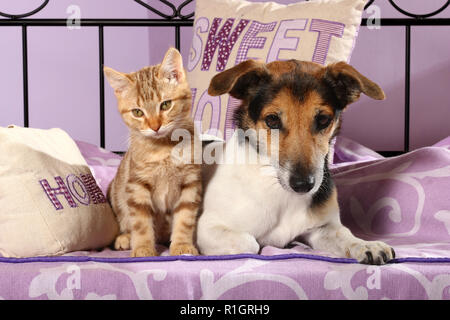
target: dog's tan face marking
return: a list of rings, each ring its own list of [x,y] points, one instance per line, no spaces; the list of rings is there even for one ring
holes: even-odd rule
[[[293,175],[297,175],[299,179],[304,179],[310,177],[317,181],[322,180],[323,166],[323,162],[329,151],[329,143],[339,119],[335,117],[335,113],[332,107],[326,104],[319,94],[314,91],[310,91],[301,101],[288,89],[285,88],[280,90],[273,100],[264,107],[256,123],[247,118],[246,122],[250,129],[263,130],[267,131],[268,143],[267,149],[270,157],[273,153],[277,152],[280,166],[286,171],[286,181],[282,181],[282,185],[290,185],[290,179]],[[272,119],[272,117],[279,117],[279,129],[278,133],[279,147],[275,150],[271,150],[272,132],[271,128],[267,123],[267,119]],[[318,116],[322,120],[324,119],[330,123],[324,128],[319,130],[317,127]]]
[[[269,116],[276,115],[281,119],[281,126],[279,134],[280,148],[280,156],[281,166],[287,160],[296,158],[301,156],[304,162],[308,163],[307,167],[313,167],[317,157],[316,153],[323,155],[328,154],[329,140],[333,131],[333,119],[330,123],[330,125],[323,130],[317,131],[315,127],[316,116],[320,115],[332,119],[334,118],[334,113],[332,108],[324,103],[320,96],[315,92],[310,92],[304,102],[300,102],[289,90],[284,89],[277,95],[271,103],[264,107],[260,117],[254,128],[257,130],[267,130],[269,137],[271,132],[270,128],[264,120]]]
[[[265,148],[272,159],[276,152],[279,161],[278,179],[283,187],[299,193],[309,193],[313,195],[313,202],[322,203],[331,197],[333,186],[327,166],[327,159],[330,141],[339,128],[341,112],[351,103],[357,100],[362,93],[379,100],[384,99],[384,93],[379,86],[362,75],[355,69],[344,62],[335,63],[325,67],[314,63],[293,60],[272,62],[268,64],[248,60],[215,76],[211,81],[208,92],[212,95],[219,95],[227,92],[232,96],[243,101],[234,116],[237,128],[244,129],[266,130],[268,139]],[[271,150],[273,129],[278,129],[279,143],[275,150]],[[257,152],[264,142],[259,140]]]
[[[323,101],[317,93],[313,91],[309,92],[304,102],[300,102],[290,93],[284,90],[279,96],[285,110],[285,121],[287,129],[287,134],[280,133],[280,162],[292,160],[300,157],[299,162],[309,171],[315,170],[320,159],[324,158],[328,152],[329,142],[332,133],[329,126],[319,131],[315,128],[316,117],[319,115],[326,116],[333,120],[334,116],[331,107],[325,105]]]

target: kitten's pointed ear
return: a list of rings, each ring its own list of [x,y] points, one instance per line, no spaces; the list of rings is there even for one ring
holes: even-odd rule
[[[160,75],[166,78],[170,81],[174,81],[179,82],[184,81],[185,77],[186,77],[185,72],[183,65],[182,57],[178,50],[172,47],[166,52],[166,53],[160,67]]]
[[[103,70],[106,78],[111,86],[115,91],[115,92],[120,94],[121,93],[128,88],[133,83],[131,79],[127,74],[120,72],[117,71],[111,68],[104,66]]]

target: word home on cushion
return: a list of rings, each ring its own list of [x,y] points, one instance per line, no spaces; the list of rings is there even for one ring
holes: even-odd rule
[[[66,184],[61,176],[54,177],[57,187],[51,187],[47,179],[43,179],[39,181],[45,193],[57,211],[64,208],[61,202],[59,201],[58,196],[63,196],[71,208],[78,207],[77,202],[86,206],[93,204],[106,203],[106,199],[101,190],[96,183],[94,177],[90,174],[80,174],[79,177],[73,174],[71,174],[66,177]]]

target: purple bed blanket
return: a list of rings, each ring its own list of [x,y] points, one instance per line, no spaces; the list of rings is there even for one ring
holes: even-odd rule
[[[386,158],[346,138],[339,137],[336,142],[332,171],[338,190],[342,221],[356,235],[368,240],[381,239],[394,247],[398,257],[390,264],[382,266],[362,265],[351,259],[341,258],[313,250],[300,243],[294,243],[288,250],[265,246],[259,255],[201,256],[168,257],[167,248],[160,247],[161,256],[148,258],[129,258],[129,252],[118,252],[107,249],[97,252],[76,252],[58,257],[44,257],[17,259],[0,257],[0,299],[251,299],[450,299],[450,137],[433,146],[419,149],[398,157]],[[104,191],[115,173],[120,157],[90,144],[78,142],[80,149],[87,160],[99,184]]]

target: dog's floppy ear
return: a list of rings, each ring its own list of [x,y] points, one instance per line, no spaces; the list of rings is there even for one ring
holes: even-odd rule
[[[382,89],[378,85],[361,74],[354,68],[345,62],[337,62],[327,66],[324,76],[324,80],[332,87],[343,108],[344,108],[349,104],[358,100],[361,93],[362,93],[376,100],[385,100],[385,95]]]
[[[208,94],[212,96],[216,96],[228,93],[235,98],[243,100],[244,99],[249,98],[261,83],[269,81],[271,77],[263,62],[255,61],[256,60],[247,60],[214,76],[211,80],[208,90]]]

